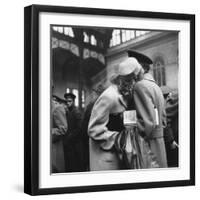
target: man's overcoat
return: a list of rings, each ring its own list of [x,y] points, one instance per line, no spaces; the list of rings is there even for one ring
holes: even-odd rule
[[[65,171],[65,167],[64,154],[63,140],[68,128],[65,111],[64,107],[60,105],[57,105],[53,104],[52,107],[52,172],[63,172]]]
[[[134,98],[136,110],[138,117],[138,127],[141,134],[145,139],[149,142],[151,150],[154,154],[155,155],[160,166],[161,167],[167,167],[166,153],[164,141],[163,136],[163,127],[165,126],[166,120],[165,107],[164,98],[162,92],[160,88],[155,82],[151,74],[148,73],[144,74],[144,79],[135,84],[134,91]]]

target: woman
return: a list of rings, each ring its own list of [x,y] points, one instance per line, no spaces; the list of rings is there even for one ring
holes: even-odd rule
[[[114,146],[117,135],[124,129],[123,120],[123,112],[126,110],[130,93],[136,81],[140,78],[143,71],[141,66],[135,58],[127,58],[126,60],[119,64],[118,72],[115,78],[112,79],[111,84],[100,96],[95,103],[92,112],[90,119],[88,128],[88,132],[90,139],[89,143],[90,151],[90,170],[113,170],[122,169],[123,167],[120,162],[117,152]]]

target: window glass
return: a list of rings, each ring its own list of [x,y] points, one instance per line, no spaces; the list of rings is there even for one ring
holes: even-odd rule
[[[153,72],[155,81],[156,81],[159,86],[165,85],[166,83],[166,79],[165,68],[164,61],[162,57],[157,57],[154,62]]]
[[[112,34],[113,44],[111,45],[115,46],[121,43],[120,34],[120,30],[116,29],[115,29]]]
[[[112,37],[110,41],[110,47],[119,45],[120,44],[128,41],[135,38],[135,37],[139,37],[151,31],[147,31],[133,30],[124,30],[114,29],[112,33]]]
[[[95,39],[94,35],[91,35],[91,44],[96,46],[97,44],[96,37]]]
[[[66,93],[70,93],[70,89],[68,87],[66,90]]]
[[[122,30],[122,42],[126,42],[126,31],[124,30]]]
[[[126,41],[130,40],[131,38],[130,30],[126,30]]]
[[[63,33],[63,27],[58,27],[58,32]]]
[[[74,35],[73,31],[71,27],[64,27],[64,34],[70,36],[70,37],[74,37]]]
[[[82,104],[82,108],[86,107],[85,106],[85,92],[86,91],[82,90],[82,99],[81,97]]]
[[[78,90],[76,89],[72,89],[72,93],[76,96],[75,101],[75,106],[78,106],[79,104],[79,99]]]
[[[53,29],[54,31],[58,31],[58,27],[56,26],[54,26]]]
[[[89,37],[86,32],[83,33],[84,37],[84,42],[88,43],[89,41]]]
[[[140,36],[142,31],[136,31],[136,37]]]
[[[130,34],[131,39],[135,38],[135,31],[132,30],[131,29]]]

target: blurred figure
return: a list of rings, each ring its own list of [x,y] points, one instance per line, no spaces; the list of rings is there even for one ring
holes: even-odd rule
[[[86,107],[85,109],[83,118],[82,123],[82,129],[81,131],[83,135],[84,154],[84,165],[85,170],[89,171],[89,144],[88,127],[89,121],[91,114],[93,106],[97,99],[101,94],[104,90],[104,89],[103,85],[99,84],[94,90],[93,88],[93,97]]]
[[[141,72],[143,71],[141,66],[136,59],[132,58],[127,58],[126,60],[119,64],[118,74],[112,79],[111,84],[99,97],[96,101],[93,107],[92,112],[90,119],[88,128],[90,153],[90,170],[112,170],[123,169],[122,163],[120,161],[117,150],[115,148],[115,141],[118,134],[125,128],[123,124],[123,113],[127,107],[127,100],[133,87]]]
[[[66,101],[66,100],[61,98],[56,95],[52,95],[52,96],[55,101],[56,102],[58,102],[56,103],[64,107],[65,109],[66,110],[67,110]]]
[[[152,76],[149,72],[150,68],[150,64],[153,63],[151,59],[143,54],[135,51],[130,50],[128,53],[129,57],[135,57],[142,66],[144,70],[144,77],[142,81],[137,82],[134,88],[133,93],[135,106],[138,117],[138,128],[140,133],[145,139],[149,143],[151,151],[156,157],[159,167],[167,167],[167,162],[165,146],[163,135],[163,127],[166,123],[165,104],[162,92],[160,88],[156,83]]]
[[[65,92],[64,97],[66,100],[66,105],[68,109],[66,113],[66,115],[68,126],[68,130],[64,140],[64,152],[65,156],[66,172],[76,172],[83,171],[83,147],[81,131],[81,123],[82,117],[81,113],[77,107],[75,105],[75,100],[76,96],[74,94],[70,93],[66,93]]]
[[[169,87],[165,86],[162,86],[161,88],[165,99],[166,109],[167,120],[167,124],[164,130],[165,145],[166,145],[167,158],[168,166],[171,167],[178,167],[178,93],[174,91],[172,91]]]
[[[57,100],[56,96],[52,97],[52,173],[58,173],[65,172],[64,150],[63,144],[63,140],[68,128],[66,117],[66,111],[63,106],[61,106]]]

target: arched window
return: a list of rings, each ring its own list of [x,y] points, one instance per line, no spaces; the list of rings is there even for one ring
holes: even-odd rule
[[[159,86],[166,85],[166,81],[165,68],[165,64],[163,58],[160,56],[155,58],[153,66],[153,70],[154,78]]]

